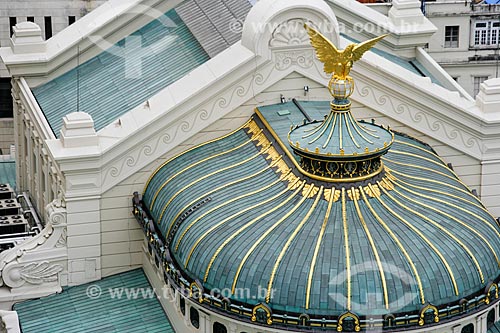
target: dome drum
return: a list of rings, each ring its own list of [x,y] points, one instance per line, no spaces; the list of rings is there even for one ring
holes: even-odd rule
[[[322,122],[314,121],[293,127],[288,136],[288,142],[292,150],[300,159],[299,165],[304,171],[322,178],[326,181],[337,183],[362,181],[373,177],[383,172],[383,163],[380,157],[388,152],[394,140],[393,134],[389,131],[378,125],[355,121],[350,113],[350,102],[346,105],[346,110],[341,112],[333,110],[338,107],[335,100],[331,105],[332,113]],[[358,142],[362,142],[363,138],[369,141],[363,150]],[[374,136],[371,141],[365,138],[370,135]],[[315,139],[312,134],[319,133]],[[336,135],[336,140],[331,139]],[[342,138],[342,131],[345,136]]]
[[[300,165],[302,169],[312,174],[339,182],[348,182],[359,181],[374,177],[383,171],[383,164],[380,157],[362,160],[332,161],[327,161],[310,157],[304,154],[300,159]]]

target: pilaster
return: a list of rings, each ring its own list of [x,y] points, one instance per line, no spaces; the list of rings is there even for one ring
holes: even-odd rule
[[[480,87],[480,91],[476,97],[476,103],[483,113],[488,114],[500,114],[500,78],[493,78],[486,81],[482,83]]]
[[[200,332],[206,332],[206,333],[210,332],[209,316],[202,311],[199,311],[200,317]]]
[[[26,176],[25,169],[25,152],[26,148],[24,142],[24,135],[25,131],[24,120],[24,107],[20,98],[19,79],[12,79],[12,90],[13,106],[14,128],[14,143],[16,148],[15,157],[17,162],[16,183],[16,190],[22,190],[25,183]]]
[[[475,332],[478,333],[482,333],[486,331],[482,329],[482,318],[479,316],[475,318],[475,326],[474,324]]]
[[[481,163],[482,168],[481,173],[481,198],[484,204],[488,207],[490,212],[496,217],[500,217],[500,179],[498,176],[500,168],[500,132],[493,137],[490,138],[483,143],[486,148]],[[496,78],[485,81],[481,84],[479,93],[476,97],[476,104],[482,114],[486,117],[493,119],[500,119],[500,78]]]
[[[419,25],[423,23],[425,18],[420,8],[422,3],[418,0],[392,0],[392,7],[389,11],[389,18],[395,25],[402,26]]]
[[[100,148],[91,116],[82,112],[65,115],[59,140],[52,140],[47,142],[49,150],[57,164],[64,180],[61,196],[65,202],[68,222],[67,233],[68,265],[68,285],[77,285],[101,279],[101,229],[100,204],[101,189],[99,161]]]

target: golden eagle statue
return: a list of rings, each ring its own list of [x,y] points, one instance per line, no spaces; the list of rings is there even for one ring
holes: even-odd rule
[[[372,48],[377,42],[387,36],[386,34],[358,44],[354,43],[349,44],[344,50],[338,50],[336,46],[318,31],[314,29],[306,24],[303,24],[310,37],[311,45],[313,46],[320,61],[324,63],[324,71],[328,74],[333,73],[333,78],[342,80],[346,80],[349,74],[351,68],[354,62],[359,60],[365,52]]]

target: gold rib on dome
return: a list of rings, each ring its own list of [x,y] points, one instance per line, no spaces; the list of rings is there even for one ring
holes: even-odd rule
[[[389,309],[389,302],[387,286],[386,278],[384,269],[375,243],[363,216],[361,212],[357,197],[354,193],[355,189],[351,188],[350,190],[356,210],[357,214],[369,241],[370,245],[378,267],[381,281],[382,285],[384,300],[385,309]]]
[[[325,198],[328,202],[328,205],[323,221],[318,238],[316,242],[314,253],[312,259],[310,266],[308,277],[306,292],[306,299],[305,308],[309,310],[310,302],[310,298],[314,272],[316,267],[316,263],[318,258],[318,254],[322,243],[328,222],[332,206],[335,200],[335,194],[340,191],[333,189],[326,189],[325,192]]]
[[[205,175],[193,181],[185,186],[174,194],[167,202],[163,207],[158,221],[158,225],[162,223],[163,217],[167,209],[174,199],[183,192],[192,187],[203,180],[228,170],[234,169],[245,164],[267,152],[271,148],[269,147],[262,152],[259,152],[239,162],[235,163],[223,168],[217,170],[211,173]],[[170,233],[171,228],[176,220],[172,220],[167,231],[167,234]]]
[[[146,192],[152,180],[157,174],[161,169],[174,160],[181,157],[186,154],[194,150],[202,147],[214,142],[221,141],[230,136],[236,133],[242,129],[249,127],[250,124],[254,122],[253,118],[249,118],[246,122],[236,129],[222,136],[205,142],[190,148],[180,154],[175,155],[166,161],[161,164],[151,175],[146,182],[143,192],[144,193]]]
[[[333,98],[330,104],[330,110],[324,110],[327,115],[322,122],[317,121],[305,122],[292,128],[288,135],[288,142],[294,153],[300,157],[300,169],[303,174],[313,178],[328,182],[354,182],[374,177],[383,171],[382,163],[380,157],[388,151],[394,140],[394,134],[383,127],[372,124],[362,124],[353,118],[351,111],[351,102],[349,98],[354,92],[355,83],[349,72],[355,61],[359,60],[364,53],[385,36],[381,36],[359,44],[350,44],[344,50],[340,50],[320,33],[309,26],[305,25],[311,41],[318,57],[324,64],[324,69],[327,74],[333,74],[327,86]]]
[[[266,302],[269,303],[272,293],[274,280],[278,269],[283,258],[291,244],[297,235],[304,225],[309,219],[314,212],[318,203],[322,196],[324,187],[321,186],[316,196],[316,198],[313,204],[306,215],[295,229],[290,236],[282,249],[279,254],[274,265],[268,285],[266,297]],[[316,188],[312,185],[309,190],[307,195],[304,197],[309,197],[309,194]]]
[[[229,237],[220,245],[212,256],[208,265],[206,269],[203,281],[206,282],[210,273],[211,268],[220,253],[231,241],[248,228],[256,223],[261,221],[264,217],[269,215],[288,203],[290,201],[298,194],[299,194],[306,183],[302,181],[301,185],[296,188],[295,192],[287,198],[271,209],[265,212],[251,221],[246,224],[236,232]],[[269,229],[260,239],[261,242],[267,233],[268,232],[270,233],[276,226],[280,224],[290,216],[296,210],[300,207],[307,197],[308,196],[304,196],[301,200],[276,223],[275,222],[274,228]]]

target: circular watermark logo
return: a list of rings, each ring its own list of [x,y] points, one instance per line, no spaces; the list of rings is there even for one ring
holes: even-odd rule
[[[86,290],[86,295],[91,299],[97,299],[101,297],[102,291],[101,287],[97,285],[89,285]]]
[[[152,56],[165,50],[173,44],[178,37],[176,34],[168,33],[154,42],[149,44],[144,42],[144,37],[140,34],[132,34],[124,38],[123,43],[111,43],[102,36],[98,34],[89,35],[88,38],[91,42],[104,51],[120,58],[123,58],[125,62],[125,78],[137,79],[142,77],[142,62],[144,58]],[[128,15],[134,18],[141,16],[146,16],[152,20],[156,20],[169,31],[178,27],[176,23],[162,12],[154,8],[140,4],[124,11],[122,15]],[[100,18],[96,18],[93,22],[99,22]],[[120,5],[125,7],[125,4]]]
[[[399,295],[394,295],[391,290],[387,290],[388,295],[384,295],[383,287],[375,290],[357,290],[356,286],[352,289],[360,296],[348,300],[344,293],[338,292],[328,294],[336,303],[344,307],[350,300],[351,308],[357,315],[366,316],[373,314],[374,309],[386,308],[385,297],[393,299],[387,304],[389,311],[394,313],[412,303],[418,297],[418,293],[411,291],[411,287],[417,284],[415,278],[404,270],[394,265],[386,263],[382,264],[386,281],[389,275],[392,280],[399,280],[404,287],[405,292]],[[354,276],[358,276],[361,279],[366,279],[367,272],[373,275],[372,272],[380,276],[379,268],[376,262],[367,261],[363,263],[352,266],[350,270],[351,284]],[[343,271],[335,276],[330,280],[329,284],[337,286],[337,290],[344,288],[348,279],[347,271]],[[400,296],[395,300],[394,296]]]
[[[232,33],[236,33],[237,34],[242,32],[243,30],[243,24],[244,24],[243,20],[242,20],[234,18],[230,20],[229,25],[229,29]]]

